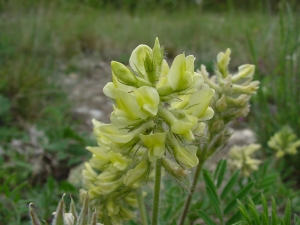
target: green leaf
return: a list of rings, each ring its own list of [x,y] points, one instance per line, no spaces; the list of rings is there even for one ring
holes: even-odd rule
[[[0,111],[0,116],[2,117],[7,115],[4,114],[8,114],[11,107],[11,103],[9,99],[1,95],[0,96],[0,106],[1,104]]]
[[[221,194],[221,199],[223,199],[227,196],[228,192],[229,194],[230,192],[236,183],[238,179],[240,172],[240,170],[236,170],[224,188]]]
[[[226,173],[227,162],[226,160],[222,160],[220,168],[218,177],[217,178],[217,187],[218,189],[221,185],[224,177],[225,171]]]
[[[220,206],[220,202],[219,202],[218,198],[210,187],[206,186],[206,191],[210,200],[211,203],[215,211],[221,222],[222,224],[223,222],[223,216],[221,212]]]
[[[223,218],[220,207],[220,201],[217,194],[215,185],[214,184],[212,180],[208,171],[204,170],[203,173],[204,179],[206,186],[206,191],[210,200],[211,203],[213,207],[221,222],[222,224],[223,222]]]
[[[248,197],[249,207],[249,209],[253,219],[254,219],[254,222],[258,225],[260,225],[259,215],[258,211],[257,211],[254,203],[250,197]]]
[[[262,182],[257,182],[256,188],[257,187],[259,189],[265,189],[271,186],[275,183],[276,183],[276,182],[278,178],[278,174],[277,173],[274,173],[267,175],[260,181]]]
[[[284,222],[286,225],[290,225],[291,223],[291,204],[289,199],[288,199],[285,209],[284,218]]]
[[[270,198],[272,199],[272,211],[275,212],[276,215],[276,210],[277,212],[276,207],[276,202],[274,197]]]
[[[220,204],[220,203],[217,193],[216,188],[212,180],[208,171],[207,170],[203,170],[203,175],[206,186],[210,188],[212,190],[212,194],[213,194],[215,199],[217,199],[218,203],[219,206]]]
[[[237,200],[237,204],[238,202],[239,209],[244,218],[247,222],[249,225],[251,225],[251,220],[249,215],[245,207],[242,203],[241,201]]]
[[[263,207],[263,212],[267,218],[269,217],[268,212],[268,207],[267,202],[264,195],[262,193],[261,196],[261,200]]]
[[[300,225],[300,219],[295,213],[294,217],[294,221],[295,225]]]
[[[64,206],[65,208],[64,203],[64,196],[63,194],[61,201],[60,201],[58,206],[56,210],[55,217],[53,225],[64,225]]]
[[[230,225],[248,225],[247,222],[243,221],[238,221],[240,222],[237,222],[233,224]]]
[[[286,225],[283,220],[284,219],[278,218],[279,222],[280,225]],[[288,225],[290,225],[289,223]]]
[[[261,225],[258,212],[257,211],[255,207],[255,205],[254,207],[251,203],[249,206],[249,210],[252,216],[253,220],[254,221],[256,225]]]
[[[224,160],[220,160],[218,163],[213,175],[213,177],[214,181],[217,177],[220,171],[221,165],[223,161]]]
[[[218,225],[211,219],[210,218],[207,214],[202,211],[199,211],[199,214],[202,219],[203,219],[206,224],[211,225]]]
[[[243,189],[241,189],[238,193],[229,203],[225,208],[224,210],[224,214],[226,214],[230,212],[235,207],[237,203],[236,199],[242,200],[246,197],[253,187],[255,183],[256,182],[252,182],[248,183]]]
[[[71,201],[69,211],[70,214],[71,212],[74,217],[74,224],[78,223],[77,222],[78,216],[76,211],[76,207],[72,197],[70,195]]]
[[[256,195],[251,198],[254,203],[254,204],[258,204],[260,202],[261,196],[262,193],[260,192],[259,191]]]
[[[229,219],[228,220],[226,223],[226,225],[231,225],[238,222],[243,218],[241,213],[242,212],[238,211]],[[246,222],[245,223],[246,225]]]
[[[275,201],[273,197],[272,199],[272,218],[271,216],[272,220],[272,225],[278,225],[277,217],[276,210],[276,204],[274,208],[274,205]],[[275,211],[274,209],[275,207]]]
[[[263,212],[261,215],[261,217],[262,225],[268,225],[269,224],[268,220],[268,216],[265,216],[267,215]]]

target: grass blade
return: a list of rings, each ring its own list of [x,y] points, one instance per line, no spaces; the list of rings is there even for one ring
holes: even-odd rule
[[[264,212],[261,214],[261,217],[262,225],[269,225],[268,218]]]
[[[268,207],[267,202],[264,195],[262,193],[261,196],[261,200],[263,208],[263,212],[267,218],[269,217],[268,212]]]
[[[283,219],[285,224],[287,225],[291,224],[291,204],[289,198],[285,208],[284,219]]]

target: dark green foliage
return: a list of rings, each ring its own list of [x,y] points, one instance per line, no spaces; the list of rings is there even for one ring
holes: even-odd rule
[[[205,184],[206,193],[204,199],[198,200],[203,202],[199,205],[194,205],[191,207],[191,211],[198,210],[189,215],[190,219],[196,219],[196,214],[204,220],[208,224],[213,224],[217,221],[211,219],[216,217],[220,220],[216,224],[225,224],[230,225],[235,224],[243,224],[242,222],[238,223],[243,217],[247,222],[251,221],[251,223],[260,225],[260,218],[264,221],[269,218],[267,204],[264,198],[262,199],[263,213],[264,213],[261,217],[256,215],[255,210],[261,198],[261,193],[271,194],[277,192],[276,189],[281,186],[278,179],[279,175],[276,171],[271,172],[268,162],[261,165],[259,170],[255,172],[248,178],[239,177],[239,170],[235,171],[231,176],[229,176],[225,160],[221,160],[218,164],[213,176],[206,170],[203,171],[203,177]],[[248,198],[249,205],[245,208],[249,210],[249,214],[245,214],[245,212],[237,209],[239,205],[237,199],[241,202]],[[287,204],[286,208],[285,219],[287,223],[290,218],[290,206]],[[275,203],[273,203],[274,213],[276,212]]]
[[[270,217],[268,211],[269,211],[267,202],[265,197],[262,193],[261,198],[261,204],[263,205],[263,209],[262,211],[258,209],[258,208],[253,202],[250,197],[249,199],[248,197],[248,204],[244,205],[241,201],[237,200],[239,208],[244,220],[235,224],[235,225],[239,224],[250,225],[290,225],[292,224],[291,219],[291,205],[289,200],[287,201],[284,214],[282,218],[282,214],[281,216],[279,212],[277,212],[275,199],[273,197],[272,200],[271,214]],[[298,218],[299,217],[295,215],[293,224],[299,225],[300,224]]]

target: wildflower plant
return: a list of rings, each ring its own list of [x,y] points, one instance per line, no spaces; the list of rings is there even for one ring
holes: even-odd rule
[[[230,49],[218,54],[215,66],[215,75],[210,76],[203,65],[195,72],[193,55],[178,54],[169,67],[165,57],[164,49],[156,38],[153,49],[145,45],[140,45],[133,50],[127,66],[115,61],[111,61],[112,79],[103,89],[104,94],[114,102],[109,125],[93,119],[94,128],[93,132],[97,142],[97,146],[86,147],[92,154],[91,159],[85,163],[82,172],[84,190],[80,190],[83,200],[83,208],[80,214],[76,213],[74,202],[71,200],[70,213],[65,213],[63,198],[60,202],[54,217],[54,224],[70,225],[75,224],[93,224],[98,225],[96,217],[105,225],[118,225],[137,217],[136,212],[139,208],[140,225],[148,225],[148,217],[144,202],[143,186],[154,180],[151,225],[158,225],[161,182],[163,171],[176,180],[188,193],[177,224],[183,225],[188,215],[189,208],[202,167],[206,160],[224,147],[231,134],[229,130],[230,123],[236,119],[247,116],[250,109],[249,100],[259,87],[259,81],[253,81],[254,66],[246,64],[239,67],[237,73],[231,74],[228,68],[230,57]],[[259,149],[261,145],[254,144],[246,146],[233,147],[229,153],[229,164],[235,171],[228,180],[224,179],[227,166],[226,160],[221,160],[212,176],[208,170],[203,170],[203,180],[205,184],[206,198],[217,216],[212,220],[205,208],[206,203],[202,202],[196,206],[198,214],[206,224],[216,224],[213,220],[218,219],[221,224],[251,224],[252,222],[246,209],[237,199],[242,200],[249,196],[251,214],[255,215],[254,221],[257,222],[258,212],[253,211],[259,195],[277,180],[278,174],[267,174],[266,166],[259,172],[258,167],[261,161],[252,158],[252,154]],[[299,143],[290,132],[288,138],[292,144],[293,154]],[[34,225],[40,224],[30,204],[30,214]],[[288,221],[291,213],[287,212],[284,220]],[[177,219],[177,212],[171,223]],[[275,141],[281,140],[277,134]],[[194,168],[193,177],[189,176]],[[240,180],[240,171],[244,176]],[[234,209],[240,206],[240,212]],[[178,201],[180,208],[183,201]],[[264,209],[266,204],[263,197]],[[88,204],[92,207],[91,211]]]
[[[197,155],[199,148],[198,143],[202,141],[205,127],[204,121],[211,119],[215,113],[209,105],[215,91],[211,88],[203,85],[204,81],[202,75],[194,71],[194,56],[182,54],[176,56],[170,67],[164,57],[164,52],[157,38],[152,49],[145,45],[139,45],[132,53],[129,60],[129,67],[115,61],[111,62],[112,73],[112,80],[103,89],[104,94],[114,100],[114,109],[110,117],[111,123],[107,125],[93,119],[94,133],[99,146],[86,148],[94,154],[90,161],[85,163],[86,167],[83,171],[84,179],[84,188],[88,190],[91,202],[97,209],[104,224],[121,224],[122,221],[131,219],[135,216],[134,210],[137,206],[138,198],[142,193],[138,189],[149,180],[149,174],[155,172],[154,203],[153,221],[157,221],[158,217],[157,213],[159,197],[161,174],[162,168],[179,181],[184,179],[189,173],[190,169],[196,166],[199,162]]]
[[[104,94],[114,101],[113,110],[110,116],[111,124],[106,124],[93,120],[94,132],[98,145],[97,147],[86,147],[93,154],[92,158],[86,163],[83,171],[84,187],[88,191],[91,204],[95,207],[101,220],[105,225],[114,224],[120,224],[135,217],[134,211],[138,207],[141,213],[142,224],[148,224],[143,203],[143,194],[140,188],[150,180],[149,174],[154,173],[154,191],[152,217],[152,224],[158,224],[158,213],[160,190],[161,174],[162,168],[186,188],[188,174],[192,168],[197,167],[183,211],[179,224],[183,224],[197,180],[203,164],[213,153],[222,148],[230,135],[228,128],[230,122],[237,118],[246,116],[249,111],[249,99],[257,90],[259,81],[252,81],[255,67],[251,65],[244,65],[240,67],[238,73],[231,75],[228,70],[228,66],[230,58],[230,49],[218,55],[215,71],[216,75],[210,78],[204,66],[196,72],[194,68],[194,56],[182,54],[177,55],[170,67],[165,59],[163,48],[156,39],[153,49],[145,45],[140,45],[134,49],[129,59],[129,65],[127,66],[115,61],[111,61],[112,79],[103,89]]]
[[[198,71],[203,77],[204,81],[204,85],[215,90],[215,93],[211,101],[210,106],[214,111],[214,116],[210,120],[206,121],[206,127],[204,135],[205,141],[200,143],[197,154],[199,159],[199,163],[196,167],[189,193],[186,199],[182,214],[178,224],[183,225],[185,220],[198,179],[203,165],[206,160],[216,152],[220,151],[226,144],[231,134],[229,128],[231,122],[242,117],[246,117],[250,110],[250,102],[251,96],[255,94],[259,86],[259,81],[253,81],[253,77],[255,69],[255,65],[246,64],[239,67],[237,73],[231,74],[228,68],[230,60],[231,49],[227,49],[224,54],[223,51],[217,55],[217,60],[215,64],[215,75],[210,76],[203,64]]]

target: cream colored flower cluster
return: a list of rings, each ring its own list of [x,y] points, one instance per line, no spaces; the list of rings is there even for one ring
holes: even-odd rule
[[[206,70],[205,66],[201,66],[201,70],[200,72],[203,76],[206,83],[217,92],[216,93],[212,101],[213,107],[216,112],[214,119],[215,121],[221,118],[224,125],[236,118],[245,117],[249,113],[250,109],[249,101],[252,95],[256,94],[256,90],[259,88],[259,81],[252,81],[255,69],[254,65],[247,64],[243,65],[238,68],[238,72],[234,74],[229,74],[228,67],[230,59],[230,49],[227,49],[225,53],[219,53],[217,57],[216,70],[215,69],[216,74],[210,78]],[[219,122],[216,127],[222,127]]]
[[[289,155],[293,155],[297,154],[297,150],[300,146],[300,139],[298,139],[296,135],[290,126],[286,125],[287,126],[282,127],[279,131],[272,136],[268,142],[268,146],[274,150],[276,151],[276,158],[280,158],[287,154]]]
[[[214,112],[209,106],[215,91],[211,88],[203,85],[203,77],[198,73],[194,72],[194,56],[182,54],[176,56],[170,68],[164,57],[164,53],[157,38],[152,49],[145,45],[139,45],[131,54],[128,67],[116,61],[111,62],[112,74],[112,80],[103,89],[104,94],[114,101],[114,110],[110,116],[111,124],[104,124],[94,120],[94,133],[98,143],[98,147],[90,147],[86,148],[94,154],[89,162],[85,163],[86,168],[83,172],[84,180],[84,188],[88,190],[91,201],[98,208],[105,225],[105,217],[109,217],[110,224],[120,224],[121,220],[129,219],[134,216],[130,209],[136,206],[135,190],[146,182],[158,159],[166,171],[177,179],[184,177],[189,173],[188,169],[195,167],[199,162],[196,154],[198,149],[197,143],[203,134],[206,125],[202,122],[213,118]]]
[[[229,157],[228,162],[229,166],[233,169],[240,169],[243,175],[243,176],[247,177],[250,176],[251,172],[258,170],[258,166],[260,165],[262,161],[254,158],[252,158],[252,154],[259,150],[262,146],[258,144],[249,144],[251,145],[238,146],[236,145],[231,148],[228,154]]]
[[[250,110],[250,106],[249,101],[252,95],[256,94],[256,91],[259,87],[259,81],[253,81],[253,77],[256,66],[248,64],[240,66],[237,73],[233,74],[230,73],[228,68],[230,59],[230,49],[227,49],[225,53],[222,52],[217,55],[217,59],[215,71],[215,75],[210,77],[204,65],[202,65],[200,70],[198,71],[203,77],[206,84],[215,90],[215,94],[211,102],[211,106],[215,112],[214,117],[207,122],[208,128],[206,133],[207,141],[207,145],[205,144],[200,148],[207,151],[207,157],[211,155],[216,151],[224,146],[230,136],[230,132],[228,130],[228,125],[236,119],[247,116]]]

